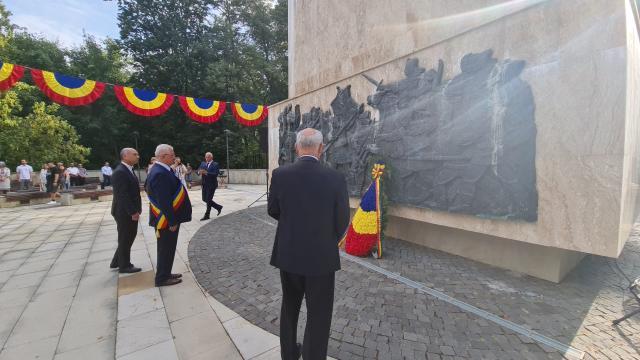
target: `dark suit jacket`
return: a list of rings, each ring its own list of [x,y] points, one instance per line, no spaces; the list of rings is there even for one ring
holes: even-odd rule
[[[113,197],[111,213],[115,218],[131,217],[134,213],[141,213],[141,202],[140,189],[138,180],[126,166],[120,163],[113,172],[111,182],[113,189]]]
[[[218,186],[217,178],[219,174],[219,166],[217,162],[213,161],[207,167],[207,163],[203,161],[200,165],[198,169],[203,169],[208,171],[207,175],[202,175],[202,200],[206,203],[212,200],[215,192]]]
[[[278,223],[271,260],[272,265],[284,271],[307,276],[322,275],[340,270],[339,250],[337,246],[348,226],[350,217],[348,192],[344,176],[335,170],[327,167],[310,157],[302,157],[293,164],[279,167],[273,171],[268,202],[268,214],[279,222]]]
[[[183,186],[181,182],[172,171],[167,170],[161,164],[155,164],[152,168],[147,177],[146,186],[147,195],[160,209],[167,219],[169,226],[173,226],[182,223],[191,221],[192,207],[186,189],[184,189],[185,194],[185,198],[181,206],[175,212],[172,205],[174,197]],[[150,210],[149,225],[155,227],[157,220]]]
[[[203,169],[208,171],[207,175],[202,175],[202,186],[210,186],[217,189],[218,184],[217,180],[219,173],[219,166],[217,162],[213,161],[207,167],[207,163],[203,161],[200,165],[198,169]]]

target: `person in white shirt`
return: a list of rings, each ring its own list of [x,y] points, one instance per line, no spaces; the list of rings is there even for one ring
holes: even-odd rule
[[[111,167],[110,166],[109,162],[105,162],[104,166],[101,169],[103,180],[101,184],[101,188],[104,189],[106,187],[111,185],[111,178],[113,171]]]
[[[5,162],[0,161],[0,193],[4,194],[7,193],[10,189],[10,177],[11,173],[9,168],[7,167],[6,166]]]
[[[78,167],[76,167],[74,163],[70,163],[68,168],[67,169],[70,182],[70,186],[76,186],[78,185],[79,175],[79,171]]]
[[[171,167],[173,170],[176,176],[178,177],[185,188],[187,187],[186,178],[187,170],[186,166],[182,163],[180,158],[176,156],[174,164]]]
[[[47,190],[46,186],[47,182],[48,169],[48,165],[47,164],[43,164],[40,173],[40,191],[42,192],[46,192]]]
[[[83,164],[78,164],[78,176],[76,184],[80,186],[82,186],[86,184],[86,180],[88,176],[88,172],[83,166]]]
[[[18,179],[20,183],[20,190],[29,190],[31,183],[31,179],[33,172],[33,168],[27,164],[27,161],[23,159],[20,164],[16,169],[18,175]]]

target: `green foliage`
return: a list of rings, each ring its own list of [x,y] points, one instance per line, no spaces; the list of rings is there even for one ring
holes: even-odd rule
[[[150,89],[176,94],[220,100],[271,104],[287,97],[287,1],[281,0],[274,4],[266,0],[118,0],[118,16],[121,39],[100,41],[85,35],[83,44],[73,49],[65,49],[57,43],[29,33],[27,29],[18,29],[10,23],[8,12],[0,2],[0,60],[105,82]],[[176,103],[163,117],[143,118],[129,113],[120,105],[109,86],[102,97],[91,105],[82,107],[47,107],[45,113],[76,129],[80,144],[93,150],[88,157],[88,167],[98,168],[104,161],[116,162],[120,147],[135,146],[136,140],[144,163],[151,157],[157,143],[171,143],[185,162],[198,163],[206,151],[211,151],[222,166],[226,167],[225,129],[229,129],[229,154],[231,167],[265,167],[266,155],[260,154],[257,129],[240,126],[228,111],[218,123],[208,126],[189,120]],[[28,119],[34,113],[42,114],[40,102],[52,103],[33,86],[16,88],[14,93],[15,105],[4,99],[2,106],[11,108],[12,117]],[[26,156],[8,154],[12,147],[4,147],[0,156],[9,158]],[[32,162],[48,155],[34,155]],[[30,83],[30,74],[25,74],[25,81]]]
[[[56,103],[48,105],[43,102],[37,102],[32,105],[33,111],[24,116],[20,115],[23,110],[18,93],[23,92],[29,92],[32,86],[19,82],[12,90],[5,93],[0,97],[0,156],[12,167],[18,165],[21,159],[27,159],[36,167],[45,162],[53,161],[74,162],[83,162],[91,150],[79,144],[79,138],[74,128],[57,114],[60,108]]]

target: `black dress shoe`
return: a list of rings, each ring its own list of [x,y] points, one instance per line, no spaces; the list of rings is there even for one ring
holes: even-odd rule
[[[120,266],[116,263],[111,263],[110,265],[110,269],[115,269],[119,267]]]
[[[170,277],[170,279],[178,279],[182,278],[182,274],[171,274]]]
[[[221,207],[217,210],[217,216],[219,216],[222,210],[223,206],[219,206]]]
[[[140,270],[142,269],[137,267],[131,266],[130,267],[122,269],[119,270],[119,273],[134,273],[142,271]]]
[[[199,220],[202,221],[208,220],[210,219],[209,215],[205,215],[204,217]]]
[[[160,283],[156,283],[156,287],[167,286],[175,285],[180,283],[183,281],[180,279],[174,279],[170,278]]]

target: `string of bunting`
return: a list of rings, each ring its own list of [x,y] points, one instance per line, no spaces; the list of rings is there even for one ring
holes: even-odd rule
[[[51,72],[8,63],[0,61],[0,91],[7,91],[17,83],[23,77],[25,69],[30,69],[33,80],[38,88],[53,101],[66,106],[81,106],[91,104],[103,95],[106,85],[111,85],[116,96],[120,103],[130,112],[140,116],[150,117],[162,115],[171,107],[176,96],[184,113],[194,121],[205,124],[211,124],[217,122],[224,113],[227,107],[227,102],[200,98],[196,98],[128,87],[71,76],[55,72]],[[244,103],[230,102],[232,113],[237,122],[246,126],[259,126],[268,115],[268,106]]]

